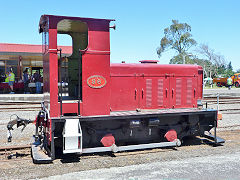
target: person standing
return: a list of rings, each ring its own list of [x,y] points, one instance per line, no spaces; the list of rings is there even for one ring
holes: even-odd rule
[[[28,69],[27,68],[24,72],[23,76],[24,88],[24,94],[29,94],[30,93],[29,90],[29,86],[30,78],[28,73]]]
[[[36,88],[36,92],[37,94],[41,93],[41,80],[39,79],[41,79],[40,75],[38,71],[36,71],[33,76],[33,81],[35,82]]]
[[[10,94],[14,94],[13,89],[13,85],[15,81],[15,74],[13,72],[12,68],[11,68],[9,73],[8,76],[9,83],[10,89],[11,90]]]
[[[9,76],[9,72],[7,72],[5,76],[6,77],[5,80],[6,83],[9,83],[9,78],[8,80]]]
[[[232,83],[233,85],[232,79],[230,76],[227,80],[228,89],[231,90],[231,89]]]

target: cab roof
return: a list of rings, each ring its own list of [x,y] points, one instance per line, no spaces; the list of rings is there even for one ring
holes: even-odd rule
[[[96,21],[108,21],[106,22],[116,21],[113,19],[103,19],[93,18],[79,17],[63,16],[55,15],[51,15],[45,14],[41,16],[39,23],[39,32],[40,34],[43,30],[42,27],[44,26],[46,22],[46,18],[51,19],[51,23],[55,23],[59,22],[59,21],[64,19],[73,20],[77,20],[85,22]]]

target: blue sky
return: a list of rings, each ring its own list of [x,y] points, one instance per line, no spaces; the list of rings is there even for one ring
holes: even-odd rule
[[[123,61],[130,62],[137,62],[140,60],[153,59],[157,59],[163,64],[167,64],[172,56],[177,54],[173,51],[168,51],[159,59],[156,53],[156,48],[159,46],[160,40],[163,36],[163,29],[167,27],[171,24],[171,20],[174,19],[188,23],[192,28],[192,33],[193,37],[199,44],[203,43],[207,44],[218,53],[224,56],[227,61],[231,61],[234,69],[240,69],[240,45],[240,0],[203,0],[199,1],[193,0],[150,0],[146,1],[138,0],[123,0],[119,1],[107,0],[84,0],[86,1],[78,0],[75,1],[71,0],[48,0],[35,1],[33,0],[12,0],[10,1],[1,1],[0,12],[0,42],[13,43],[41,44],[41,35],[38,34],[38,25],[39,19],[42,14],[47,14],[73,16],[99,18],[117,19],[115,23],[117,27],[115,31],[111,29],[111,62],[119,62]],[[69,38],[61,40],[61,45],[70,45]],[[191,49],[194,53],[194,48]]]

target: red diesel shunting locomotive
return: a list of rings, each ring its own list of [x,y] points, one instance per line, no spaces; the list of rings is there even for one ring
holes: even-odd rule
[[[215,136],[208,135],[209,138],[213,138],[217,144],[224,141],[216,137],[217,110],[200,108],[203,91],[203,68],[197,65],[159,65],[156,61],[146,60],[138,64],[110,64],[110,48],[109,23],[114,20],[44,15],[40,18],[39,31],[43,36],[43,43],[44,101],[36,121],[36,132],[35,137],[36,141],[32,146],[33,158],[36,163],[52,161],[55,157],[55,152],[59,151],[63,153],[86,153],[110,151],[119,151],[160,147],[180,145],[183,138],[187,136],[205,135],[205,131],[209,131],[215,126]],[[68,57],[62,57],[61,49],[57,49],[57,34],[66,34],[71,36],[73,53]],[[40,145],[48,152],[45,156],[39,153]]]

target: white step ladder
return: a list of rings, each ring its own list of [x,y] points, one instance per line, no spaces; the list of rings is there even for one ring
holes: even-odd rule
[[[63,131],[63,154],[72,153],[82,153],[82,132],[79,119],[66,119]]]

